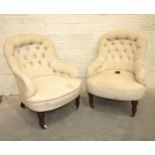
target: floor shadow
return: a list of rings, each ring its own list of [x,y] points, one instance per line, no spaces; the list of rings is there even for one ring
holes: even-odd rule
[[[37,113],[32,111],[28,108],[22,108],[20,105],[20,101],[18,97],[10,97],[6,99],[6,102],[9,107],[15,110],[17,114],[24,122],[30,126],[32,126],[32,125],[36,127],[37,125],[38,127],[38,122]],[[59,121],[60,121],[66,118],[77,110],[74,109],[74,101],[73,101],[69,103],[60,108],[46,112],[45,117],[45,121],[48,126],[49,126],[58,122]],[[33,123],[36,122],[35,124]]]
[[[112,113],[117,115],[121,115],[126,116],[131,114],[131,103],[127,101],[123,101],[113,100],[97,97],[95,95],[94,100],[94,106],[95,106],[94,110],[97,112],[100,112],[109,113],[107,114]]]

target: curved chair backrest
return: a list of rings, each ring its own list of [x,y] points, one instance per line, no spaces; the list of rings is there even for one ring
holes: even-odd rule
[[[133,71],[134,67],[137,63],[142,63],[143,65],[145,55],[146,47],[146,42],[147,42],[143,34],[142,33],[129,30],[118,30],[116,31],[112,31],[107,33],[102,36],[100,40],[98,53],[98,57],[100,57],[100,61],[102,61],[102,69],[119,69],[129,71]]]
[[[27,74],[31,77],[33,78],[39,76],[52,74],[53,72],[52,67],[52,63],[56,60],[56,56],[55,49],[52,42],[47,38],[41,35],[35,34],[21,34],[19,35],[13,36],[7,39],[4,45],[4,49],[5,55],[7,59],[9,66],[13,69],[17,67],[19,67],[23,72]]]

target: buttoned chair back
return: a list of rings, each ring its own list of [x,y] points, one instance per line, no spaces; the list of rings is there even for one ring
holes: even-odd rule
[[[24,73],[25,73],[29,75],[30,77],[34,78],[38,76],[53,74],[52,64],[56,59],[55,49],[53,44],[52,41],[42,36],[35,34],[27,34],[23,35],[20,35],[11,37],[9,41],[8,39],[7,41],[4,48],[5,48],[5,54],[7,58],[9,64],[11,68],[14,68],[16,64]]]
[[[138,66],[143,66],[144,62],[146,47],[146,40],[144,36],[144,35],[139,32],[132,31],[126,30],[118,30],[116,31],[112,31],[107,33],[102,36],[99,43],[99,47],[97,55],[98,59],[98,61],[97,63],[99,64],[95,70],[94,74],[97,73],[101,72],[104,70],[112,69],[119,70],[124,70],[132,72],[135,72],[135,70],[137,67]]]

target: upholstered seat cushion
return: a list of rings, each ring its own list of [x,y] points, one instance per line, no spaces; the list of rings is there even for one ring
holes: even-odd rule
[[[97,96],[113,99],[120,100],[136,100],[140,99],[143,95],[145,91],[145,87],[141,84],[140,84],[136,81],[133,73],[131,72],[126,71],[122,70],[106,70],[102,72],[93,77],[87,79],[87,88],[89,92]]]
[[[43,76],[36,78],[33,80],[34,84],[37,89],[35,95],[28,99],[27,98],[27,102],[42,102],[49,101],[50,99],[51,103],[53,101],[71,94],[77,91],[77,90],[79,91],[81,85],[81,81],[80,79],[72,78],[68,78],[61,76],[53,75],[51,76]]]

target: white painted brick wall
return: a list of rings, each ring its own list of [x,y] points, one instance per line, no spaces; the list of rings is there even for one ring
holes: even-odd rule
[[[88,63],[96,54],[97,48],[97,44],[100,37],[103,33],[108,31],[122,28],[133,29],[137,30],[142,31],[147,35],[149,40],[148,49],[146,60],[147,78],[148,83],[148,87],[155,88],[155,51],[154,53],[155,45],[155,15],[0,15],[0,94],[7,95],[11,94],[14,95],[18,93],[13,75],[7,65],[3,53],[3,45],[5,40],[8,36],[20,33],[36,33],[43,34],[52,39],[55,45],[57,50],[58,56],[68,62],[74,63],[78,68],[82,77],[85,78]]]

